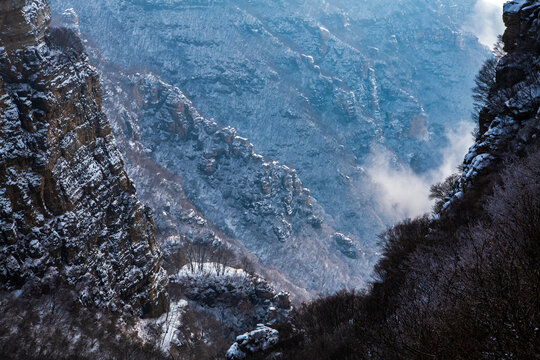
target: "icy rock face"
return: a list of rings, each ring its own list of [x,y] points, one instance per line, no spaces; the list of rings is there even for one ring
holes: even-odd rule
[[[10,290],[24,287],[43,292],[54,291],[56,281],[66,281],[73,286],[83,304],[118,309],[125,307],[141,314],[155,315],[167,308],[166,275],[161,267],[161,253],[155,242],[155,227],[150,210],[138,201],[133,184],[126,173],[108,121],[101,109],[101,92],[97,73],[89,64],[80,40],[71,29],[49,27],[49,10],[44,1],[3,1],[0,8],[0,190],[0,287]]]
[[[270,243],[274,240],[284,242],[290,239],[295,216],[301,220],[318,215],[311,202],[309,191],[303,187],[295,171],[274,161],[268,161],[253,151],[253,145],[245,138],[238,136],[233,128],[219,126],[216,122],[201,117],[186,97],[177,89],[150,75],[134,75],[127,78],[119,92],[115,87],[107,95],[111,104],[126,104],[130,109],[112,109],[107,111],[125,114],[129,111],[136,113],[131,124],[125,124],[131,133],[122,133],[131,140],[139,140],[160,165],[182,176],[186,182],[185,190],[192,193],[191,197],[205,214],[209,214],[213,221],[223,227],[233,236],[244,238],[245,227],[238,224],[262,222],[260,228],[267,233],[256,234]],[[217,213],[208,208],[225,206],[228,211]],[[135,103],[130,103],[129,99],[133,94]]]
[[[166,255],[173,255],[188,243],[209,244],[215,247],[223,245],[232,250],[239,259],[247,255],[260,274],[270,280],[274,286],[289,291],[299,301],[305,300],[316,291],[330,287],[336,289],[345,286],[361,286],[363,278],[368,275],[375,256],[369,252],[363,252],[354,262],[342,256],[330,238],[333,231],[322,219],[327,217],[315,202],[307,196],[298,204],[292,191],[295,187],[301,193],[308,194],[293,170],[272,161],[269,167],[285,170],[285,176],[271,183],[266,179],[259,181],[257,176],[264,171],[262,157],[252,152],[252,146],[247,140],[237,136],[234,129],[223,127],[211,120],[203,119],[180,90],[165,83],[155,76],[143,71],[139,73],[122,69],[104,60],[99,49],[89,41],[85,41],[92,62],[99,68],[104,95],[104,110],[110,119],[119,147],[126,161],[127,172],[136,184],[140,198],[154,210],[157,228],[157,237],[161,247]],[[214,132],[221,131],[229,135],[212,139],[215,146],[229,149],[216,158],[217,173],[223,172],[224,176],[215,177],[201,169],[200,163],[206,159],[204,149],[200,144],[210,124]],[[78,32],[76,15],[70,10],[62,16],[63,24]],[[274,231],[276,224],[292,224],[291,238],[278,237],[279,231]],[[244,157],[228,148],[239,144],[248,149]],[[305,252],[286,251],[299,246],[293,242],[298,236],[303,243]],[[234,191],[245,201],[238,203],[239,198],[231,198],[231,186],[235,186]],[[264,195],[266,208],[262,209],[256,197]],[[172,147],[162,139],[171,139],[176,144]],[[255,164],[246,164],[252,157],[256,160]],[[225,162],[228,166],[223,169],[219,165]],[[321,260],[313,263],[313,257]],[[237,220],[249,216],[248,220]],[[237,224],[231,230],[230,224]]]
[[[260,325],[257,329],[239,336],[237,338],[235,342],[226,353],[226,358],[229,360],[237,360],[246,359],[248,355],[255,354],[259,354],[266,351],[278,342],[279,338],[279,332],[276,330],[266,326]]]
[[[540,1],[510,1],[505,4],[503,18],[507,27],[503,37],[504,49],[507,53],[498,63],[496,71],[496,80],[488,96],[488,102],[480,114],[480,127],[483,131],[470,149],[464,160],[464,171],[446,205],[447,207],[455,197],[459,197],[464,190],[477,184],[484,175],[494,171],[504,157],[509,153],[520,156],[531,143],[535,142],[540,134]]]
[[[52,0],[57,12],[72,6],[81,18],[80,25],[102,48],[107,59],[128,66],[143,65],[158,69],[164,81],[181,88],[205,118],[215,118],[218,123],[232,127],[256,145],[258,152],[295,168],[306,186],[334,220],[337,228],[361,239],[361,245],[375,246],[376,236],[390,220],[377,207],[370,181],[362,167],[374,144],[381,144],[397,154],[400,161],[421,172],[436,165],[445,142],[445,128],[456,120],[470,118],[470,91],[473,79],[486,52],[472,36],[461,31],[462,22],[474,4],[468,0],[431,1],[389,0],[382,1],[322,0],[287,1],[279,0],[253,1],[184,1]],[[208,174],[217,174],[213,150],[199,167]],[[288,226],[284,224],[276,229],[279,236],[288,236]],[[271,191],[264,183],[265,191]]]

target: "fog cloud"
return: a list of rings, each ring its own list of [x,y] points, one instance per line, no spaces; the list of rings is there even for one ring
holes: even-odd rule
[[[429,191],[432,184],[440,182],[456,171],[457,166],[462,163],[465,154],[474,141],[471,134],[473,126],[470,122],[462,122],[454,129],[448,131],[447,136],[449,144],[442,152],[440,166],[433,170],[421,175],[417,174],[407,166],[396,165],[395,155],[389,151],[381,147],[373,150],[368,163],[367,171],[371,179],[376,185],[376,196],[379,205],[389,218],[397,221],[408,217],[412,218],[430,211],[433,203],[429,198]]]
[[[502,18],[503,4],[508,0],[478,0],[475,5],[472,13],[468,18],[464,27],[465,30],[471,32],[476,35],[481,43],[491,48],[497,40],[497,36],[503,33],[504,29]]]

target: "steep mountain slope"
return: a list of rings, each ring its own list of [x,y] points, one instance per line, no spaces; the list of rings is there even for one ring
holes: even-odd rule
[[[239,338],[228,354],[230,359],[247,358],[267,358],[272,353],[279,353],[283,359],[313,358],[330,359],[537,359],[540,353],[539,331],[540,313],[540,126],[540,0],[518,0],[508,2],[504,8],[504,20],[507,28],[503,37],[506,54],[494,62],[493,73],[485,72],[480,77],[487,89],[479,116],[479,135],[463,162],[464,171],[440,198],[442,209],[433,219],[426,216],[406,221],[389,229],[383,236],[383,257],[375,269],[378,278],[366,294],[342,292],[309,304],[293,314],[292,323],[275,327],[281,331],[277,341],[275,333],[268,347],[260,348],[261,341],[251,338],[249,333]],[[250,355],[250,346],[260,351]]]
[[[58,284],[65,281],[76,292],[79,302],[85,305],[138,314],[158,315],[168,308],[167,278],[161,266],[161,253],[155,242],[155,227],[150,210],[138,201],[133,184],[126,174],[107,119],[101,110],[101,92],[97,74],[89,64],[80,39],[69,29],[49,29],[50,12],[45,0],[18,0],[1,3],[0,8],[0,227],[0,286],[2,290],[30,291],[34,296],[55,292]]]
[[[343,287],[360,286],[368,276],[376,254],[359,246],[348,237],[335,231],[331,225],[331,219],[310,195],[310,191],[303,186],[295,170],[256,154],[248,140],[237,135],[233,128],[220,126],[214,121],[203,118],[179,89],[168,84],[144,69],[128,70],[103,59],[99,47],[89,39],[84,39],[90,58],[100,72],[104,95],[104,110],[110,120],[121,151],[127,161],[126,168],[137,187],[141,198],[154,209],[157,222],[158,239],[173,268],[178,266],[172,259],[182,257],[183,247],[188,244],[203,244],[215,248],[229,248],[242,263],[247,259],[251,267],[281,289],[290,291],[298,302],[318,292],[339,289]],[[77,16],[72,9],[55,18],[55,22],[80,33]]]
[[[203,118],[179,89],[165,83],[153,75],[113,70],[111,64],[96,61],[101,72],[106,95],[104,108],[112,122],[121,148],[128,160],[128,170],[138,185],[155,209],[164,249],[169,253],[187,243],[213,243],[216,247],[222,242],[232,246],[239,255],[255,255],[254,261],[261,266],[257,270],[284,288],[303,298],[310,292],[332,290],[363,283],[370,271],[374,255],[351,242],[348,238],[336,232],[326,222],[329,218],[305,189],[294,170],[256,154],[248,140],[237,135],[233,128],[220,126],[213,121]],[[184,191],[196,206],[195,209],[187,199],[181,200]],[[158,169],[159,173],[144,171],[149,165]]]
[[[295,168],[306,186],[334,221],[336,229],[355,235],[362,246],[374,246],[372,238],[393,218],[381,208],[374,194],[377,189],[364,169],[374,145],[382,145],[396,154],[394,161],[421,173],[436,166],[445,137],[445,130],[451,119],[468,119],[471,111],[469,96],[474,75],[486,52],[472,36],[461,31],[461,22],[472,6],[471,1],[263,1],[109,1],[54,0],[53,5],[58,12],[72,6],[81,17],[81,29],[98,43],[107,59],[128,66],[138,65],[153,68],[166,82],[178,87],[189,96],[205,118],[215,118],[218,123],[232,127],[255,144],[258,152]],[[218,210],[204,209],[206,217],[218,217]],[[188,195],[195,203],[195,195]]]

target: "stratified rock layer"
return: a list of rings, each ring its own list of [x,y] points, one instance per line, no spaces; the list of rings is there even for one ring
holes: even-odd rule
[[[49,29],[50,15],[45,0],[1,2],[0,9],[0,139],[0,286],[5,289],[29,288],[39,292],[53,291],[57,281],[64,280],[73,286],[83,304],[118,309],[125,306],[137,312],[155,316],[167,307],[166,285],[167,279],[161,265],[161,255],[155,241],[155,227],[150,210],[138,201],[134,187],[126,173],[108,121],[101,109],[100,85],[96,72],[89,65],[80,40],[70,29]]]

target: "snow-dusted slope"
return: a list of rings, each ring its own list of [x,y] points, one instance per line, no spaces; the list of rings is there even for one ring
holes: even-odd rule
[[[248,140],[237,135],[235,129],[220,126],[213,121],[203,118],[179,89],[167,84],[151,74],[131,74],[125,71],[116,72],[104,63],[100,63],[106,99],[104,105],[129,164],[128,169],[142,193],[155,210],[163,248],[170,253],[186,242],[219,244],[223,242],[236,249],[237,254],[254,254],[262,272],[276,283],[297,294],[316,291],[335,290],[345,287],[362,286],[370,271],[374,258],[373,254],[352,243],[336,242],[336,236],[342,239],[326,221],[330,219],[311,196],[309,190],[305,188],[294,170],[256,154]],[[185,192],[195,206],[182,197]]]
[[[179,87],[192,101],[205,118],[215,118],[218,123],[231,126],[255,145],[257,152],[280,161],[297,170],[305,185],[335,222],[337,229],[354,234],[361,244],[372,246],[378,233],[391,218],[379,208],[372,184],[363,166],[375,143],[381,144],[397,154],[396,160],[420,172],[436,166],[445,142],[445,130],[458,120],[470,118],[470,90],[473,78],[486,52],[473,37],[461,31],[464,19],[473,5],[471,1],[459,0],[435,1],[279,1],[182,1],[52,0],[54,7],[58,12],[72,6],[80,16],[82,30],[93,38],[103,50],[106,58],[127,66],[141,65],[155,69],[166,82]]]
[[[45,1],[15,0],[0,4],[0,287],[4,290],[24,289],[32,292],[33,296],[54,291],[58,284],[65,282],[77,292],[81,304],[119,310],[124,308],[135,313],[157,314],[165,310],[168,305],[166,290],[167,278],[161,266],[161,254],[155,242],[155,227],[150,210],[138,201],[133,184],[126,174],[121,157],[114,140],[110,124],[101,110],[101,92],[97,74],[89,64],[80,40],[73,31],[66,29],[49,29],[50,13]]]
[[[238,261],[247,256],[257,272],[269,280],[278,288],[290,291],[298,302],[318,291],[337,290],[343,287],[360,287],[371,270],[375,255],[370,251],[360,248],[352,239],[335,231],[327,221],[331,219],[310,195],[293,169],[256,154],[248,140],[237,135],[235,129],[218,125],[215,121],[203,118],[181,91],[144,70],[137,72],[124,69],[103,59],[99,48],[90,40],[84,40],[92,61],[100,72],[104,95],[104,110],[110,119],[120,149],[127,163],[127,171],[134,180],[141,198],[154,209],[160,244],[168,259],[167,264],[176,268],[175,258],[182,258],[187,244],[205,244],[214,248],[222,246],[233,252]],[[54,21],[79,32],[77,15],[69,9]]]

